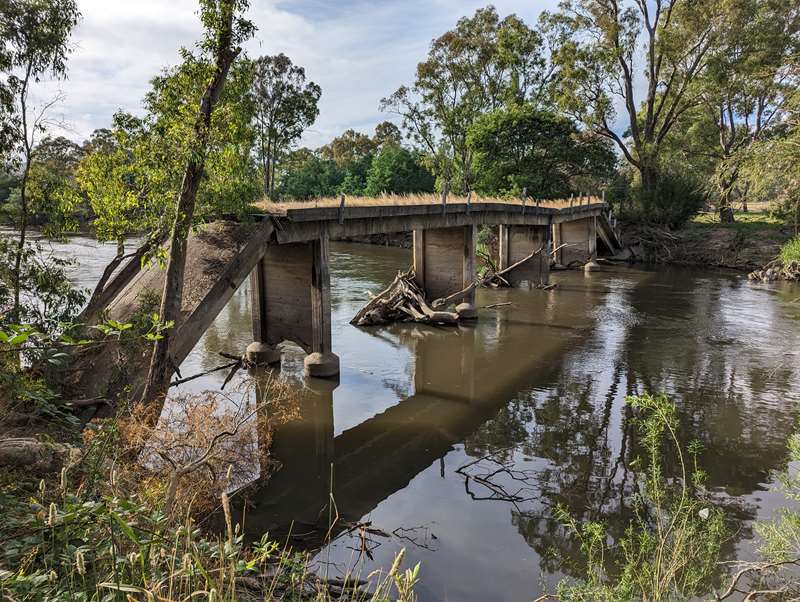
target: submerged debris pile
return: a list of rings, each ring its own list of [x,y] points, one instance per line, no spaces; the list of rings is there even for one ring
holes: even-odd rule
[[[388,287],[377,295],[370,294],[371,299],[355,316],[350,323],[357,326],[379,325],[401,321],[413,321],[422,323],[445,324],[454,325],[464,320],[477,318],[476,308],[470,303],[461,303],[455,307],[455,311],[445,311],[444,308],[464,300],[476,287],[487,287],[494,288],[511,286],[504,276],[544,252],[546,247],[541,247],[519,261],[501,270],[497,270],[491,261],[486,273],[476,279],[464,288],[446,297],[440,298],[428,303],[424,292],[417,283],[413,268],[399,273]]]
[[[457,324],[460,318],[458,313],[434,310],[427,302],[423,293],[415,281],[414,269],[403,272],[399,272],[391,284],[384,291],[372,297],[370,301],[361,309],[351,321],[351,324],[358,326],[377,325],[400,321],[413,321],[426,323],[449,324]]]
[[[767,264],[763,268],[754,271],[748,274],[748,279],[753,281],[770,282],[778,280],[800,281],[800,262],[794,261],[786,263],[779,259],[776,259]]]

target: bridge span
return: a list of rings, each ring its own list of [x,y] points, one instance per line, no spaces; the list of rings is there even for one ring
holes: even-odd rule
[[[475,277],[475,253],[478,228],[482,225],[499,226],[499,267],[506,267],[542,247],[551,250],[560,246],[554,260],[562,265],[594,259],[600,249],[613,253],[621,247],[614,219],[607,204],[594,196],[572,201],[530,203],[517,199],[438,204],[421,202],[355,203],[263,203],[254,223],[218,222],[205,225],[189,237],[182,309],[170,351],[170,362],[179,366],[246,277],[250,276],[253,295],[253,341],[246,353],[255,362],[266,364],[280,362],[280,355],[275,346],[282,341],[292,341],[306,351],[305,372],[312,377],[331,377],[339,373],[339,359],[331,350],[329,240],[388,233],[413,232],[415,276],[431,300],[464,289]],[[165,271],[154,264],[139,270],[108,306],[107,316],[121,322],[129,322],[148,297],[161,296]],[[547,281],[550,261],[530,262],[513,273],[511,285]],[[103,358],[98,356],[94,362],[101,365]]]

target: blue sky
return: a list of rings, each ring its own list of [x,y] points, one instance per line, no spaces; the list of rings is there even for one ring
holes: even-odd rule
[[[459,17],[470,14],[487,3],[470,0],[301,0],[295,1],[251,0],[250,17],[259,28],[254,39],[246,47],[251,56],[284,52],[296,63],[305,67],[308,76],[322,86],[319,118],[301,143],[314,147],[325,143],[349,127],[367,132],[387,116],[378,110],[379,99],[392,93],[399,85],[412,82],[415,65],[425,57],[430,40],[454,26]],[[56,112],[67,124],[67,136],[82,142],[95,128],[107,126],[116,109],[138,112],[150,78],[162,68],[177,63],[180,46],[191,46],[200,34],[196,0],[78,0],[83,19],[73,35],[74,52],[70,55],[68,81],[45,83],[41,98],[59,88],[67,98]],[[502,17],[513,12],[532,25],[541,11],[555,8],[556,1],[496,0],[494,4]]]

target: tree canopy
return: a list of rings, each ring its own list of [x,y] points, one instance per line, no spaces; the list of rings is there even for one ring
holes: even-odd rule
[[[534,108],[530,103],[512,105],[483,115],[470,127],[467,142],[474,155],[477,190],[485,194],[518,196],[525,190],[528,195],[539,198],[557,198],[591,189],[596,190],[611,178],[615,170],[616,158],[609,144],[597,136],[579,131],[576,125],[568,118]]]

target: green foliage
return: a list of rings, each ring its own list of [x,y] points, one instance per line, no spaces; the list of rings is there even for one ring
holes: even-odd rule
[[[402,147],[392,144],[386,144],[372,159],[366,178],[366,186],[364,192],[367,196],[375,196],[385,193],[391,193],[400,194],[422,192],[432,192],[434,188],[434,179],[432,175],[421,163],[418,155]]]
[[[624,220],[660,224],[675,228],[680,226],[697,213],[704,206],[706,198],[702,183],[691,173],[670,170],[660,174],[656,184],[649,189],[642,185],[640,178],[624,173],[618,175],[614,182],[609,199],[615,207],[615,212]]]
[[[800,233],[800,90],[795,89],[788,97],[783,108],[784,120],[771,129],[768,134],[761,137],[752,144],[739,152],[738,163],[741,178],[748,187],[748,196],[753,201],[766,201],[774,204],[779,214]],[[796,57],[787,67],[787,72],[797,76],[800,72],[800,60]]]
[[[46,252],[40,243],[26,243],[23,252],[19,275],[20,297],[20,308],[14,323],[31,323],[43,331],[59,331],[59,325],[72,322],[84,303],[86,291],[76,290],[67,277],[66,269],[75,262]],[[17,253],[16,242],[4,237],[0,237],[0,325],[7,324],[11,321],[14,300],[13,291],[15,280],[14,261]]]
[[[507,103],[529,101],[538,107],[548,104],[548,88],[553,72],[547,65],[544,38],[514,14],[501,19],[493,5],[477,10],[473,16],[460,18],[454,29],[433,40],[427,58],[417,66],[415,81],[412,86],[403,86],[381,102],[381,108],[401,116],[409,137],[426,155],[429,167],[438,178],[452,182],[454,190],[465,192],[473,186],[472,151],[467,143],[467,132],[474,121],[482,114],[496,109]]]
[[[168,70],[152,80],[152,88],[145,98],[145,116],[140,118],[124,113],[115,114],[111,130],[102,130],[87,144],[91,149],[78,166],[76,177],[81,193],[86,195],[96,216],[93,226],[100,240],[122,241],[131,232],[146,230],[156,231],[165,229],[180,188],[183,166],[189,153],[196,112],[204,83],[208,78],[209,64],[186,53],[186,60],[179,66]],[[244,216],[260,191],[256,167],[250,155],[254,137],[251,122],[254,108],[248,92],[252,75],[252,66],[242,62],[233,68],[213,117],[205,173],[198,192],[197,220],[204,220],[227,214]]]
[[[299,139],[305,129],[312,125],[319,113],[318,104],[321,94],[321,89],[315,82],[307,82],[304,68],[294,65],[288,57],[282,53],[275,56],[261,57],[255,60],[251,93],[255,104],[254,119],[257,141],[256,152],[258,156],[264,185],[264,194],[271,195],[275,193],[275,174],[276,164],[293,143]]]
[[[13,190],[19,186],[19,179],[15,174],[11,173],[0,167],[0,209],[8,202]]]
[[[47,234],[56,234],[76,228],[78,220],[83,221],[90,216],[86,201],[77,193],[78,189],[74,174],[77,166],[83,154],[81,147],[64,137],[47,138],[41,141],[34,151],[28,175],[28,197],[32,222],[43,226]]]
[[[285,171],[282,175],[279,190],[279,197],[302,200],[316,197],[333,196],[337,194],[345,177],[342,171],[334,161],[323,159],[306,149],[302,149],[292,154],[284,165]]]
[[[556,516],[579,541],[587,566],[585,579],[576,583],[565,581],[559,585],[558,593],[561,600],[588,601],[669,600],[690,598],[707,592],[718,572],[717,562],[721,545],[727,535],[722,512],[700,497],[706,474],[698,467],[697,457],[703,448],[697,441],[692,443],[683,451],[677,434],[678,422],[675,406],[663,395],[655,396],[646,395],[626,399],[638,414],[638,426],[644,454],[635,464],[644,470],[643,492],[634,500],[636,516],[620,540],[609,545],[604,523],[595,521],[579,525],[563,507],[556,510]],[[664,469],[666,453],[674,454],[679,472],[676,478],[670,478]]]
[[[796,236],[782,246],[779,257],[784,264],[788,264],[792,262],[796,262],[800,263],[800,236]]]
[[[607,141],[580,133],[574,123],[568,119],[549,112],[540,111],[530,104],[513,104],[478,117],[469,130],[467,143],[474,153],[474,170],[477,182],[476,189],[486,194],[519,196],[524,188],[530,196],[541,198],[557,198],[584,191],[581,186],[596,190],[614,173],[616,158]]]

